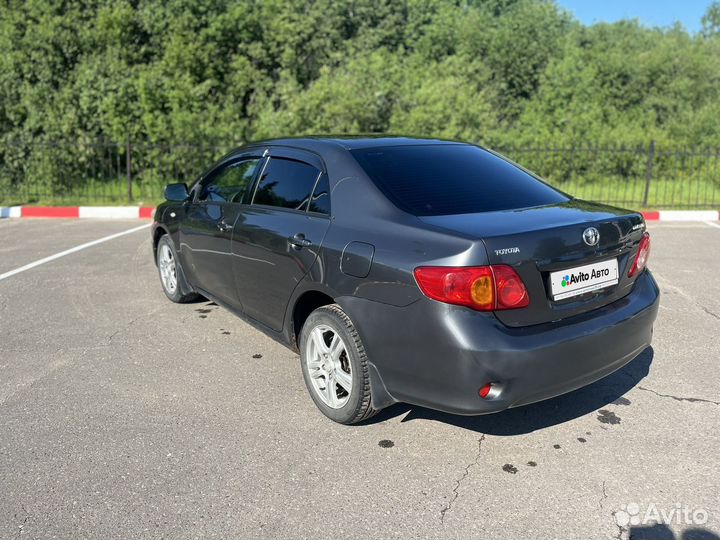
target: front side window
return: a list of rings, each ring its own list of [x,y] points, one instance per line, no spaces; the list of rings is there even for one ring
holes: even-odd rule
[[[254,198],[253,203],[258,204],[298,210],[306,210],[317,179],[320,174],[319,170],[303,162],[279,158],[271,158],[260,177]]]
[[[240,203],[247,202],[247,191],[251,184],[260,160],[256,157],[238,162],[232,163],[217,172],[203,188],[199,200],[203,201]]]

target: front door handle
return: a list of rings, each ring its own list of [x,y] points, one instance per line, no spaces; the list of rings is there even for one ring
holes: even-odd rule
[[[303,233],[299,233],[294,236],[288,239],[288,241],[294,248],[300,249],[304,247],[308,247],[312,245],[312,241],[306,238]]]
[[[227,223],[223,220],[224,221],[220,221],[217,225],[218,229],[223,232],[226,232],[233,229],[233,226]]]

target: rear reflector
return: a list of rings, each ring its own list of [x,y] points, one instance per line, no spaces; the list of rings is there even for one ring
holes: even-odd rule
[[[483,399],[494,399],[500,396],[502,392],[502,384],[493,382],[487,384],[480,388],[478,394]]]
[[[529,296],[521,279],[511,267],[506,265],[494,265],[492,266],[464,267],[419,267],[415,269],[414,274],[419,287],[427,297],[441,302],[466,306],[479,311],[489,311],[521,308],[529,305]]]
[[[628,274],[629,278],[641,272],[646,267],[650,252],[651,245],[650,244],[650,237],[648,232],[645,232],[639,244],[638,250],[632,265]]]

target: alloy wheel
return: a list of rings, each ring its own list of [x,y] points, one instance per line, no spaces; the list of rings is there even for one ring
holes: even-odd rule
[[[352,370],[346,346],[343,340],[333,329],[326,325],[318,325],[311,331],[309,336],[305,361],[307,366],[312,388],[324,403],[334,409],[342,408],[347,402],[352,390]]]
[[[158,264],[163,285],[169,294],[174,294],[177,287],[177,278],[175,261],[171,248],[166,244],[161,245],[158,261]]]

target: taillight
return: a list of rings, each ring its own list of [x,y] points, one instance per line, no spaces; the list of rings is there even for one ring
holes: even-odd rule
[[[627,277],[632,277],[633,275],[638,274],[646,267],[650,252],[651,245],[650,244],[650,236],[648,232],[645,232],[639,244],[638,250]]]
[[[432,299],[447,303],[466,306],[479,311],[487,311],[522,308],[529,305],[529,297],[526,289],[521,279],[510,266],[501,265],[465,267],[417,267],[414,272],[417,283],[424,294]]]
[[[527,306],[529,303],[529,297],[526,289],[521,279],[517,274],[510,266],[503,265],[491,266],[494,274],[497,293],[497,309],[513,309]]]

